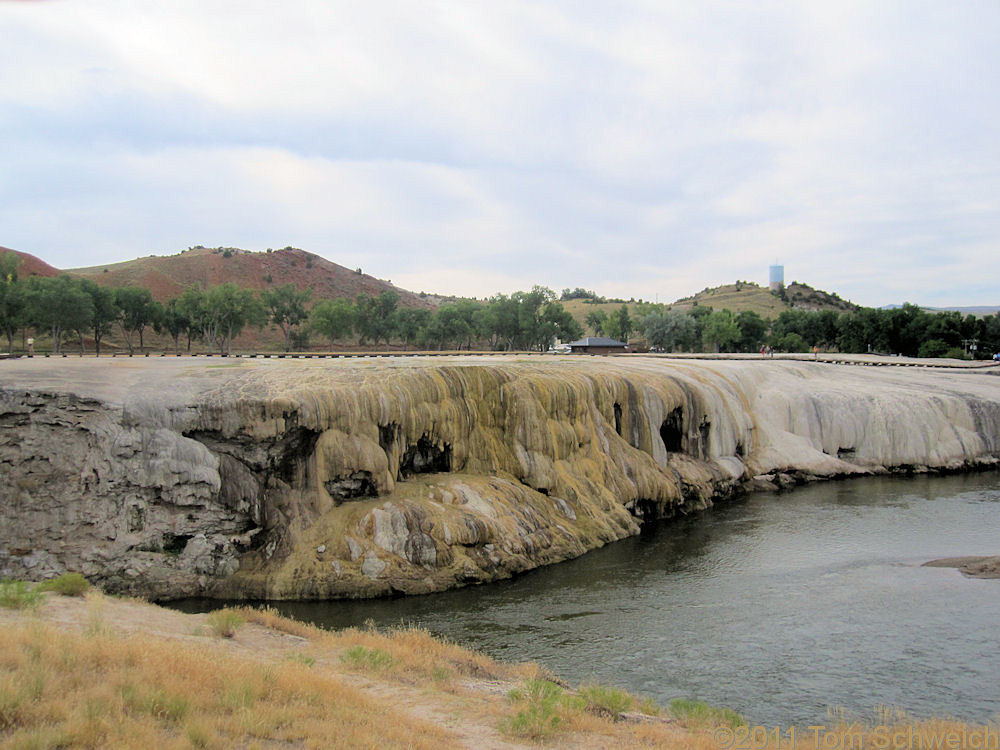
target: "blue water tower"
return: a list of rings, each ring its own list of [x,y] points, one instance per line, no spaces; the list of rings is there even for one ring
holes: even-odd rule
[[[784,286],[784,270],[782,265],[771,265],[769,268],[769,287],[771,291],[780,291]]]

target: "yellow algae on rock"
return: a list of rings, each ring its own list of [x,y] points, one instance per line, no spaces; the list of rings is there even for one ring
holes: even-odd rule
[[[0,575],[32,578],[77,569],[111,589],[161,598],[196,595],[266,598],[330,598],[426,592],[502,578],[565,559],[637,532],[644,522],[707,507],[715,500],[751,489],[776,488],[815,478],[898,470],[952,469],[996,464],[1000,451],[1000,379],[987,374],[756,360],[700,362],[649,357],[609,358],[449,357],[364,360],[252,361],[239,368],[215,370],[152,360],[120,370],[115,362],[55,363],[11,362],[0,383],[0,417],[6,424],[0,456],[10,481],[0,491]]]

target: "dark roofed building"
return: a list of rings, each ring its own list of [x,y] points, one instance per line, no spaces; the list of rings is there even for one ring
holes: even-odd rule
[[[605,337],[587,337],[570,343],[571,351],[575,353],[601,354],[620,353],[628,352],[628,348],[626,343]]]

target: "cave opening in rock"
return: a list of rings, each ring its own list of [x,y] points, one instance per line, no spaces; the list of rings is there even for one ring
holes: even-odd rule
[[[704,417],[699,425],[699,450],[702,455],[707,455],[711,428],[711,423],[707,417]]]
[[[162,551],[167,554],[174,555],[178,555],[182,552],[193,535],[178,535],[167,533],[163,535],[162,546]]]
[[[408,446],[401,457],[399,475],[404,479],[413,474],[426,473],[447,472],[451,470],[452,447],[449,443],[435,444],[426,433],[413,445]]]
[[[615,429],[616,432],[620,437],[622,434],[621,420],[622,416],[622,408],[621,404],[616,402],[613,406],[614,415]]]
[[[683,407],[678,406],[667,415],[660,428],[660,435],[667,452],[677,453],[683,451]]]
[[[378,496],[378,488],[373,480],[371,471],[355,471],[348,475],[329,480],[324,483],[324,487],[337,504],[353,499],[374,497]]]
[[[388,455],[396,445],[399,433],[399,427],[394,421],[386,425],[379,425],[379,442],[380,446]]]
[[[282,480],[290,484],[294,482],[299,467],[313,455],[320,432],[302,427],[297,427],[287,433],[277,444],[278,458],[275,468],[276,475]]]

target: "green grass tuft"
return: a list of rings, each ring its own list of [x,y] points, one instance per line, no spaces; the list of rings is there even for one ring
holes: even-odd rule
[[[38,589],[23,581],[6,580],[0,582],[0,608],[15,609],[35,608],[42,600],[42,594]]]
[[[351,666],[374,670],[385,670],[391,668],[393,664],[393,657],[388,652],[375,648],[368,648],[359,645],[350,647],[341,657],[342,662]]]
[[[78,573],[66,573],[55,578],[44,581],[35,586],[37,591],[51,591],[64,596],[81,596],[90,588],[90,584],[82,574]]]
[[[216,610],[208,614],[207,618],[208,624],[216,636],[227,638],[234,637],[239,626],[245,623],[245,619],[242,614],[232,609],[225,608],[225,609]]]
[[[556,733],[565,722],[565,712],[582,710],[586,703],[581,699],[567,694],[559,685],[544,679],[531,679],[526,682],[523,687],[510,691],[508,698],[522,707],[516,713],[500,721],[499,728],[502,733],[510,736],[535,740],[542,740]]]
[[[580,686],[577,692],[578,696],[586,702],[586,710],[591,713],[616,719],[621,714],[634,708],[637,702],[634,697],[622,690],[594,683]]]
[[[727,708],[712,706],[702,701],[682,699],[673,699],[670,704],[670,713],[688,726],[719,726],[740,727],[748,725],[746,721],[739,713]]]

